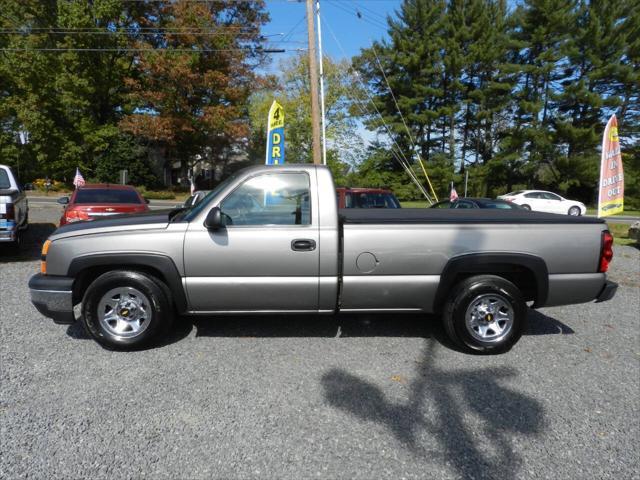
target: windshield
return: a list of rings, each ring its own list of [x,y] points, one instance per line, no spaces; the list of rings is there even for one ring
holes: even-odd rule
[[[199,201],[194,205],[187,208],[174,217],[174,220],[179,221],[184,220],[189,222],[196,217],[199,213],[205,209],[213,198],[237,177],[237,175],[232,175],[218,185]]]
[[[500,209],[519,209],[521,208],[517,205],[512,203],[495,201],[486,201],[482,203],[483,208]]]
[[[356,191],[352,193],[348,193],[346,199],[346,208],[400,208],[400,204],[392,193],[367,192],[357,193]]]
[[[141,204],[142,201],[136,191],[125,189],[95,189],[79,189],[76,194],[74,201],[77,204],[109,204],[113,203],[120,204]]]

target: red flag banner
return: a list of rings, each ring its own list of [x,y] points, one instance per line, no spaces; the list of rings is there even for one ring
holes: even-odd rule
[[[598,217],[607,216],[623,212],[624,206],[624,189],[623,168],[618,135],[617,120],[616,116],[612,115],[608,122],[603,136],[599,190],[598,211]]]

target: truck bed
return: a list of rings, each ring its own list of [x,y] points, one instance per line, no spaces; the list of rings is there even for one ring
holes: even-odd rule
[[[529,224],[600,224],[605,223],[604,219],[581,216],[577,217],[566,215],[536,212],[523,210],[489,209],[455,209],[405,208],[401,209],[339,209],[339,215],[343,224],[449,224],[453,223],[488,224],[502,224],[506,223]]]

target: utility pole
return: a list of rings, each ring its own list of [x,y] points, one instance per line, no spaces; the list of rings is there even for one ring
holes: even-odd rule
[[[308,50],[309,64],[310,84],[311,106],[312,140],[313,164],[322,164],[321,154],[320,131],[320,115],[318,97],[318,78],[315,31],[314,24],[313,0],[306,0],[306,12],[308,32]]]
[[[322,43],[320,8],[320,1],[316,0],[316,13],[318,32],[318,43],[319,63],[320,85],[320,98],[322,141],[322,162],[325,166],[327,164],[326,153],[326,128],[325,105],[324,78]]]

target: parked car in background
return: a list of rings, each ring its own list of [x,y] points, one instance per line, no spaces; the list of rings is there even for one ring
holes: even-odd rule
[[[375,188],[352,188],[340,187],[336,189],[339,208],[401,208],[400,203],[393,193],[393,192],[387,189]]]
[[[61,197],[57,202],[65,206],[60,222],[61,226],[66,224],[85,220],[85,221],[118,214],[149,212],[148,201],[144,199],[134,187],[127,185],[97,184],[88,184],[75,190],[71,197]]]
[[[551,192],[535,190],[522,190],[511,192],[497,197],[501,199],[520,205],[525,209],[548,213],[565,214],[576,216],[585,215],[587,210],[585,205],[580,201],[566,199],[561,196]]]
[[[9,166],[0,165],[0,244],[9,244],[15,247],[20,246],[21,236],[22,232],[28,227],[28,216],[29,210],[27,197],[20,184],[18,179]]]
[[[516,204],[503,200],[496,199],[463,197],[453,201],[447,200],[438,202],[430,206],[429,208],[435,208],[444,209],[448,208],[465,209],[484,208],[493,209],[522,210],[523,208]]]

